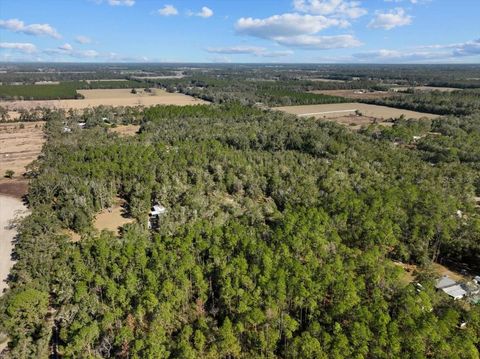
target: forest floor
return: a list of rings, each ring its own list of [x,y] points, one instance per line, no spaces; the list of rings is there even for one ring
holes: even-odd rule
[[[441,116],[432,114],[400,109],[384,106],[375,105],[360,103],[337,103],[335,104],[309,105],[277,107],[272,109],[304,117],[313,117],[319,119],[333,119],[355,114],[356,110],[360,112],[362,116],[370,117],[380,119],[384,119],[399,118],[402,114],[407,118],[419,119],[424,118],[437,118]]]
[[[93,223],[95,228],[100,231],[104,230],[108,230],[114,232],[117,236],[119,233],[119,228],[126,224],[135,222],[135,220],[126,216],[125,211],[123,207],[124,201],[118,198],[117,198],[114,205],[106,209],[104,209],[96,215]]]
[[[387,91],[381,91],[363,92],[360,90],[317,90],[309,92],[311,93],[328,95],[333,96],[338,96],[351,99],[375,99],[393,97],[397,95],[396,93]]]
[[[147,93],[142,89],[138,89],[136,94],[132,94],[130,89],[97,89],[95,90],[78,90],[77,92],[83,95],[85,99],[55,100],[35,100],[13,101],[1,101],[0,105],[6,108],[10,111],[17,111],[21,109],[33,109],[37,107],[41,107],[63,109],[80,109],[99,106],[143,106],[166,105],[177,105],[182,106],[200,104],[207,104],[210,103],[187,95],[176,93],[170,93],[160,89],[152,89],[152,93]]]
[[[43,133],[44,122],[26,122],[20,123],[16,122],[0,123],[0,175],[2,178],[7,170],[13,170],[15,173],[14,177],[19,177],[26,171],[25,167],[30,163],[37,158],[45,141],[45,137]]]

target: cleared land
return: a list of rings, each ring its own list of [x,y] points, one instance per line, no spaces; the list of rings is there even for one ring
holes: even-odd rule
[[[311,105],[278,107],[273,109],[303,117],[314,117],[320,119],[334,119],[339,117],[343,117],[355,114],[357,110],[365,117],[369,117],[379,119],[384,119],[397,118],[403,115],[408,118],[420,119],[423,118],[436,118],[440,116],[431,114],[412,111],[382,106],[359,103],[339,103],[337,104]]]
[[[25,167],[30,163],[37,158],[45,141],[43,130],[44,122],[26,122],[22,123],[14,122],[0,124],[0,175],[2,178],[7,170],[13,170],[15,173],[14,177],[20,177],[25,171]]]
[[[113,133],[117,133],[119,136],[124,137],[133,136],[138,133],[139,129],[140,129],[140,125],[120,125],[118,126],[109,128],[109,131]]]
[[[333,96],[338,96],[353,99],[372,99],[385,98],[392,97],[396,95],[394,92],[382,91],[373,91],[351,90],[317,90],[309,92],[311,93],[328,95]]]
[[[100,231],[103,230],[108,230],[118,234],[119,228],[126,224],[134,222],[134,219],[126,217],[124,212],[123,205],[124,201],[117,199],[115,203],[112,207],[103,210],[97,214],[93,223],[95,228]]]
[[[207,102],[187,95],[176,93],[169,93],[163,90],[157,89],[152,89],[152,93],[148,93],[138,89],[136,94],[132,94],[130,89],[96,89],[94,90],[78,90],[77,92],[83,95],[85,99],[59,100],[33,101],[22,101],[0,102],[0,105],[10,110],[31,109],[38,107],[54,108],[61,109],[81,109],[103,105],[110,106],[143,106],[166,105],[177,105],[181,106],[199,104],[206,104]]]

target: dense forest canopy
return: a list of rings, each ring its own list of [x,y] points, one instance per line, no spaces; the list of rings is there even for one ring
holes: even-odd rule
[[[227,100],[222,105],[158,106],[144,110],[100,108],[81,113],[56,111],[38,113],[46,119],[47,142],[39,159],[31,165],[29,203],[32,213],[21,225],[10,289],[0,300],[0,327],[10,336],[9,355],[14,358],[47,357],[53,349],[65,358],[131,357],[136,358],[479,358],[480,308],[455,301],[434,290],[434,275],[427,270],[431,261],[450,260],[475,268],[480,262],[480,217],[473,198],[480,193],[478,141],[480,114],[421,122],[399,119],[392,128],[368,127],[357,133],[333,123],[295,117]],[[117,196],[125,201],[125,210],[136,222],[125,226],[120,236],[94,230],[94,214],[111,205]],[[401,270],[393,261],[401,261],[419,265],[418,285],[403,283]],[[167,210],[154,230],[147,229],[148,213],[153,203],[161,203]],[[111,133],[108,127],[125,123],[140,124],[139,134],[127,138]],[[66,230],[81,234],[81,240],[73,243]],[[260,84],[255,91],[276,90],[274,85]],[[421,134],[421,139],[412,146],[412,136]],[[74,124],[87,122],[83,130]],[[65,125],[74,129],[65,134]]]

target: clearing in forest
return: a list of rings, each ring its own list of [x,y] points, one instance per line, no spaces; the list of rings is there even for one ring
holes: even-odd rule
[[[333,119],[353,115],[360,113],[362,116],[380,119],[391,119],[398,118],[403,115],[407,118],[419,119],[424,118],[435,118],[440,117],[437,115],[400,109],[385,106],[381,106],[361,103],[339,103],[335,104],[311,105],[278,107],[273,109],[296,115],[302,117],[313,117],[319,119]]]
[[[139,129],[140,129],[140,125],[135,125],[131,124],[129,125],[118,125],[115,127],[111,127],[110,126],[109,131],[113,133],[117,133],[120,137],[126,137],[133,136],[138,133]]]
[[[44,122],[9,122],[0,124],[0,176],[3,177],[6,171],[10,170],[14,171],[14,177],[19,177],[26,171],[25,167],[37,158],[45,141],[45,137],[43,131]]]
[[[117,235],[119,231],[119,228],[126,224],[135,222],[135,220],[126,216],[125,211],[123,207],[124,201],[118,198],[117,198],[114,205],[108,208],[103,210],[95,216],[94,223],[93,223],[95,228],[100,231],[104,230],[108,230],[113,232]]]

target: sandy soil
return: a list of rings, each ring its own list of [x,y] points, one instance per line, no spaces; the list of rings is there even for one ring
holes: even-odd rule
[[[118,199],[115,205],[108,209],[105,209],[96,215],[94,222],[94,226],[98,231],[104,230],[108,230],[118,234],[119,228],[124,225],[129,223],[133,223],[135,219],[125,217],[123,211],[124,213],[122,206],[123,202]]]
[[[419,119],[422,118],[436,118],[440,116],[431,114],[399,109],[381,106],[359,103],[341,103],[337,104],[313,105],[278,107],[273,109],[304,117],[314,117],[320,119],[330,119],[354,114],[357,109],[363,116],[382,119],[399,118],[402,114],[409,118]]]
[[[11,254],[14,246],[12,242],[16,234],[16,230],[9,225],[10,221],[20,215],[24,215],[26,213],[26,209],[21,200],[16,198],[4,195],[0,195],[0,297],[7,286],[6,280],[14,262],[11,258]]]
[[[0,124],[0,177],[4,176],[6,170],[13,170],[15,173],[15,177],[20,177],[25,171],[25,166],[37,158],[45,141],[43,130],[44,122],[26,122],[24,123],[12,122]]]
[[[354,99],[374,99],[392,97],[397,94],[393,92],[382,91],[362,92],[359,90],[317,90],[315,91],[311,91],[311,93],[328,95],[333,96],[337,96]]]
[[[124,137],[133,136],[137,133],[140,128],[140,125],[118,125],[118,126],[110,128],[109,130],[110,132],[119,134],[119,136]]]
[[[112,106],[143,106],[166,105],[177,105],[182,106],[200,104],[208,104],[208,102],[186,95],[177,93],[169,93],[163,90],[157,89],[152,90],[154,93],[146,93],[139,89],[137,94],[131,94],[131,89],[101,89],[99,90],[78,90],[78,92],[85,96],[85,99],[67,100],[22,101],[0,102],[0,105],[12,111],[22,109],[32,109],[38,107],[65,109],[81,109],[103,105]]]

